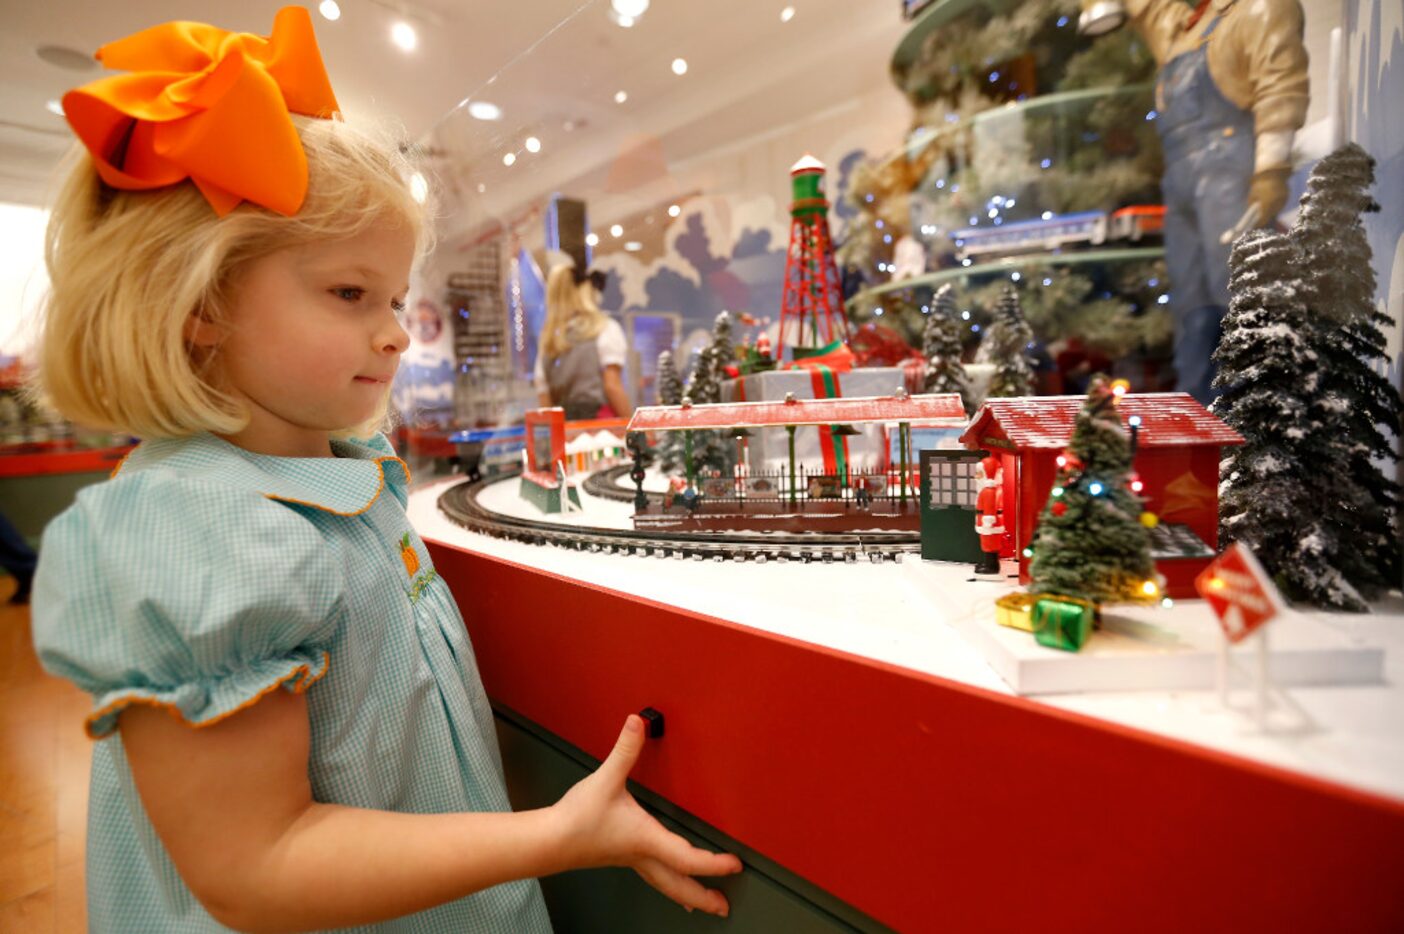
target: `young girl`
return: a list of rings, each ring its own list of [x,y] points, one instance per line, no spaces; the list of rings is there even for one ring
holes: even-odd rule
[[[627,344],[622,328],[599,310],[596,303],[594,283],[569,265],[558,265],[550,271],[547,283],[547,314],[534,371],[534,383],[541,406],[563,406],[569,419],[589,419],[604,416],[628,417],[633,410],[622,380]]]
[[[86,730],[95,738],[88,838],[89,919],[92,931],[304,930],[380,924],[383,931],[545,931],[550,928],[535,877],[572,868],[626,864],[682,905],[726,915],[725,898],[689,877],[740,871],[736,857],[699,851],[655,822],[626,794],[625,780],[644,743],[639,718],[631,716],[604,765],[548,809],[510,812],[491,718],[459,612],[404,513],[409,472],[379,433],[391,379],[408,339],[398,320],[413,259],[424,248],[425,215],[410,194],[398,151],[340,122],[304,9],[285,8],[268,39],[192,23],[167,24],[103,47],[104,64],[129,72],[69,93],[64,108],[83,142],[52,214],[47,256],[53,287],[41,334],[40,389],[62,413],[81,423],[129,431],[144,440],[106,483],[89,488],[46,530],[34,601],[34,640],[45,667],[95,695]]]

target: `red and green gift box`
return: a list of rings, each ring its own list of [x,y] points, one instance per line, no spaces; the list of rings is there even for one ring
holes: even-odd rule
[[[1077,651],[1086,643],[1093,629],[1096,611],[1096,605],[1088,600],[1058,595],[1043,595],[1034,603],[1030,616],[1033,634],[1040,645],[1067,651]]]

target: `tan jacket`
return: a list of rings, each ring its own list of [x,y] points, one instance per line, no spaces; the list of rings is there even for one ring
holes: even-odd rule
[[[1295,132],[1303,125],[1309,102],[1308,58],[1303,41],[1303,13],[1299,0],[1211,0],[1210,7],[1191,29],[1184,28],[1194,9],[1182,0],[1127,0],[1125,8],[1159,64],[1202,45],[1205,31],[1218,15],[1219,23],[1208,40],[1207,57],[1209,74],[1227,101],[1254,114],[1255,135],[1277,131]]]

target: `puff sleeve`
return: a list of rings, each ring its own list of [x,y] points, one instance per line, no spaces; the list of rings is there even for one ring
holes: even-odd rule
[[[111,734],[123,709],[135,703],[164,707],[193,726],[210,726],[280,687],[301,693],[328,671],[330,643],[342,614],[345,571],[336,547],[294,509],[252,492],[156,470],[139,471],[81,491],[75,504],[53,521],[44,533],[33,599],[34,644],[47,671],[71,681],[95,697],[86,730],[95,739]]]

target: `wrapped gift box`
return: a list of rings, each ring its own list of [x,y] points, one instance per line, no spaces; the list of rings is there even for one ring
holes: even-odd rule
[[[1031,615],[1032,630],[1037,641],[1042,645],[1067,651],[1078,651],[1086,642],[1092,632],[1096,608],[1092,602],[1082,599],[1062,596],[1040,595],[1033,607]]]
[[[1007,627],[1033,632],[1033,624],[1031,618],[1033,607],[1044,596],[1021,591],[1008,594],[996,600],[996,622]]]

